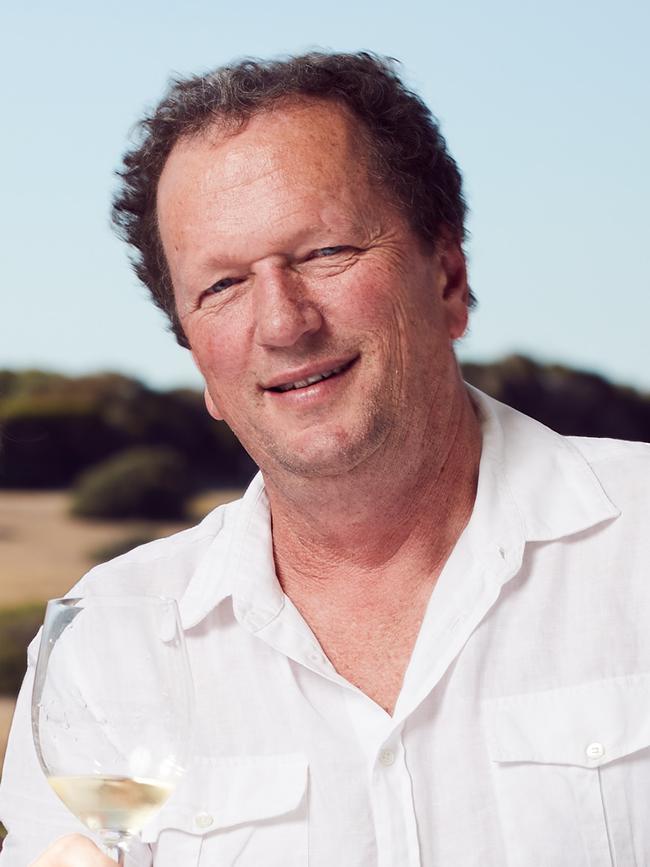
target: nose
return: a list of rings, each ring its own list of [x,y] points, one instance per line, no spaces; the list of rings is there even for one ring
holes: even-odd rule
[[[255,278],[254,296],[256,339],[259,344],[268,347],[290,347],[299,342],[303,337],[317,332],[322,326],[322,315],[315,303],[310,297],[300,277],[285,266],[273,266],[265,269],[260,269]]]

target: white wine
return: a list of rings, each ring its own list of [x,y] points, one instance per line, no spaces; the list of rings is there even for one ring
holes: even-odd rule
[[[150,779],[100,775],[94,776],[53,776],[48,778],[49,784],[66,806],[93,831],[109,831],[132,834],[139,832],[148,819],[156,812],[169,796],[173,788],[171,784]]]

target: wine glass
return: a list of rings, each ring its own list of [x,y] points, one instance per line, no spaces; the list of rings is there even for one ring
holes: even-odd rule
[[[37,755],[50,785],[69,810],[101,837],[110,854],[122,865],[129,842],[170,795],[185,769],[188,757],[193,699],[191,676],[176,601],[157,597],[128,597],[92,596],[50,600],[47,606],[37,662],[32,701],[32,729]]]

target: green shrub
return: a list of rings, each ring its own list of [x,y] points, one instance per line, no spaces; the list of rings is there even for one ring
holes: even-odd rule
[[[191,493],[187,466],[184,457],[174,450],[164,447],[140,447],[126,450],[85,472],[79,479],[73,490],[72,514],[83,517],[117,519],[147,519],[154,520],[183,519],[185,515],[185,501]]]
[[[130,378],[111,373],[71,377],[39,371],[0,371],[0,488],[20,489],[69,488],[81,473],[127,449],[145,447],[167,447],[183,454],[187,459],[194,482],[204,488],[244,486],[255,472],[254,465],[225,423],[213,421],[206,411],[201,392],[185,389],[157,392]]]
[[[17,607],[0,609],[0,695],[9,695],[13,696],[17,694],[27,666],[27,647],[36,634],[43,620],[45,604],[25,604]]]

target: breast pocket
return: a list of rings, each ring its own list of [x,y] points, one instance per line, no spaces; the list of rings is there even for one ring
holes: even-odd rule
[[[235,864],[239,867],[305,867],[308,863],[308,833],[307,798],[308,766],[306,758],[301,753],[269,756],[204,757],[196,759],[183,780],[168,802],[143,831],[142,840],[153,847],[155,867],[192,867],[196,865],[227,867]]]
[[[485,703],[487,741],[509,867],[621,867],[650,865],[650,674],[594,682],[574,687],[506,697]]]

